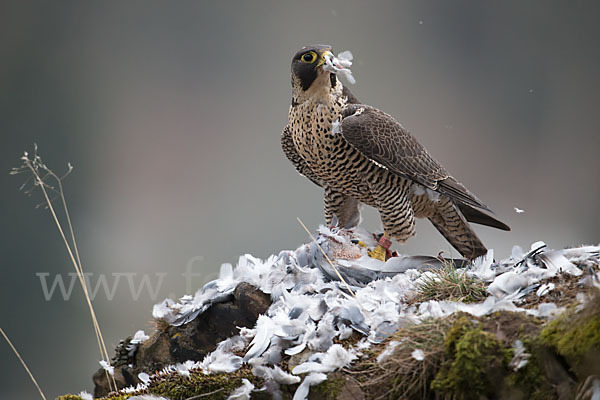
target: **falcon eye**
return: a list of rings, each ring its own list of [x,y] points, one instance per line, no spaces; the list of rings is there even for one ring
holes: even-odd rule
[[[302,62],[310,64],[314,62],[315,61],[317,57],[316,53],[311,51],[312,52],[304,53],[306,54],[302,55],[301,60]]]

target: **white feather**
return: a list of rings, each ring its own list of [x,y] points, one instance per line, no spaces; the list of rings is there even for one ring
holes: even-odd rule
[[[147,385],[150,381],[150,375],[144,372],[142,372],[138,374],[138,377],[142,382],[143,383]]]
[[[527,364],[529,359],[531,355],[527,353],[524,345],[521,340],[516,340],[513,344],[513,349],[514,353],[513,357],[509,363],[509,367],[513,369],[513,371],[517,371],[522,368]]]
[[[311,386],[317,385],[327,379],[326,375],[322,373],[310,373],[299,386],[296,391],[293,397],[293,400],[306,400]]]
[[[106,371],[112,376],[114,376],[114,367],[104,360],[100,360],[99,363],[105,371]]]
[[[234,390],[231,394],[226,400],[249,400],[251,396],[251,392],[254,390],[255,386],[247,379],[243,378],[242,381],[242,386],[241,386]]]
[[[260,356],[268,347],[271,341],[271,339],[274,333],[275,327],[274,321],[268,317],[264,315],[260,315],[258,318],[256,327],[257,331],[256,335],[252,341],[251,346],[252,346],[246,354],[244,358],[245,361]]]
[[[505,296],[518,290],[522,289],[530,285],[530,280],[528,276],[523,274],[518,273],[513,271],[509,271],[496,277],[492,283],[488,286],[487,291],[496,297],[500,298]]]
[[[206,356],[199,365],[206,373],[229,373],[238,370],[241,366],[243,361],[242,358],[225,350],[223,345],[219,345],[216,350]]]
[[[272,376],[275,381],[280,384],[286,385],[290,385],[298,383],[301,379],[298,377],[288,373],[284,371],[279,367],[275,365],[272,372]]]
[[[219,279],[217,282],[217,287],[220,291],[224,291],[232,287],[237,286],[238,282],[237,280],[234,280],[233,268],[230,263],[225,263],[221,265]]]
[[[92,395],[86,391],[83,391],[79,393],[79,397],[80,397],[84,400],[94,400]]]
[[[399,341],[392,340],[387,344],[385,348],[377,357],[377,362],[380,363],[384,361],[390,357],[393,353],[397,346],[401,344],[401,342]]]
[[[175,303],[174,302],[174,301],[170,299],[166,299],[162,302],[154,305],[153,308],[152,314],[154,319],[164,319],[166,316],[171,314],[171,310],[170,306]]]
[[[193,360],[188,360],[187,362],[181,363],[176,364],[175,366],[177,374],[182,375],[180,376],[190,377],[190,371],[195,368],[199,368],[202,364],[192,361]]]
[[[346,60],[351,62],[353,59],[353,55],[349,49],[338,54],[337,58],[342,61],[346,61]],[[350,66],[353,64],[351,63],[346,66]]]
[[[354,78],[350,69],[352,62],[353,57],[351,52],[347,51],[338,54],[338,56],[329,55],[325,57],[325,61],[324,70],[331,72],[344,77],[349,83],[353,84],[356,82]]]
[[[314,361],[308,361],[297,366],[291,372],[296,375],[313,372],[330,372],[346,366],[352,362],[356,358],[356,354],[354,350],[347,350],[339,344],[333,344],[327,351],[326,353],[317,353],[308,359]]]
[[[332,136],[341,133],[341,124],[339,120],[337,120],[332,123],[332,127],[331,132]]]
[[[550,282],[551,283],[547,283],[540,286],[536,293],[537,297],[541,297],[547,294],[555,288],[555,284]]]
[[[566,309],[563,307],[559,307],[554,303],[541,303],[534,309],[526,310],[528,314],[541,318],[552,318],[562,313]]]
[[[415,349],[411,354],[412,358],[413,358],[418,361],[423,361],[425,357],[424,354],[424,352],[420,349]]]
[[[484,281],[493,281],[496,275],[496,271],[492,270],[492,265],[494,258],[494,253],[493,249],[489,249],[486,254],[477,258],[473,261],[471,265],[470,272],[478,278]]]
[[[142,330],[138,330],[135,334],[131,341],[131,343],[138,344],[143,342],[149,339],[149,336],[145,334],[146,333]]]
[[[547,251],[537,256],[539,257],[549,270],[565,272],[574,276],[579,276],[583,274],[583,271],[578,268],[572,263],[563,255],[561,251]]]

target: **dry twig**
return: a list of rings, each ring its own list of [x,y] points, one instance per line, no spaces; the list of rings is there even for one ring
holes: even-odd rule
[[[12,170],[10,175],[15,175],[21,173],[31,173],[31,175],[20,188],[26,195],[31,195],[35,188],[39,187],[44,197],[44,202],[37,205],[45,204],[46,208],[50,210],[51,214],[65,245],[82,287],[91,316],[102,360],[106,362],[110,365],[110,359],[90,297],[83,273],[81,261],[67,204],[62,185],[62,181],[73,169],[72,165],[68,162],[68,170],[61,178],[57,175],[43,163],[42,159],[37,153],[37,146],[35,143],[34,148],[34,153],[31,159],[26,151],[21,158],[23,164],[19,167]],[[53,200],[60,198],[65,216],[66,223],[72,243],[69,243],[62,225],[53,205]],[[114,377],[106,372],[109,387],[114,386],[115,391],[117,387]],[[33,177],[33,182],[31,187],[26,187]],[[47,181],[52,180],[56,181],[53,186]],[[48,193],[52,193],[55,195],[52,199]]]
[[[34,384],[39,392],[43,400],[47,400],[45,396],[33,375],[26,364],[23,359],[10,340],[2,328],[0,328],[0,332],[15,354],[20,361],[26,371],[29,375]]]

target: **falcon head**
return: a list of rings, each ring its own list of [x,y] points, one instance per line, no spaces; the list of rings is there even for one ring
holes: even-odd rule
[[[326,62],[326,57],[332,56],[331,46],[325,45],[313,45],[306,46],[299,50],[293,57],[291,66],[292,84],[294,90],[306,91],[312,87],[329,85],[334,88],[336,84],[336,74],[326,71],[323,67]]]

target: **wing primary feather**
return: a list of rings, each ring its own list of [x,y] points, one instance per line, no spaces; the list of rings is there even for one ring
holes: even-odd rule
[[[510,231],[511,229],[509,226],[495,218],[467,204],[459,202],[456,204],[466,219],[470,222],[492,227],[502,230],[506,231]]]
[[[471,206],[482,209],[489,212],[493,211],[466,188],[466,187],[452,177],[448,177],[442,181],[438,182],[438,186],[437,191],[453,199]]]
[[[362,104],[351,104],[342,111],[342,135],[347,142],[375,164],[396,174],[410,179],[451,198],[458,203],[463,203],[473,207],[492,212],[489,208],[463,185],[451,176],[440,163],[433,159],[421,144],[391,116],[373,107]]]

